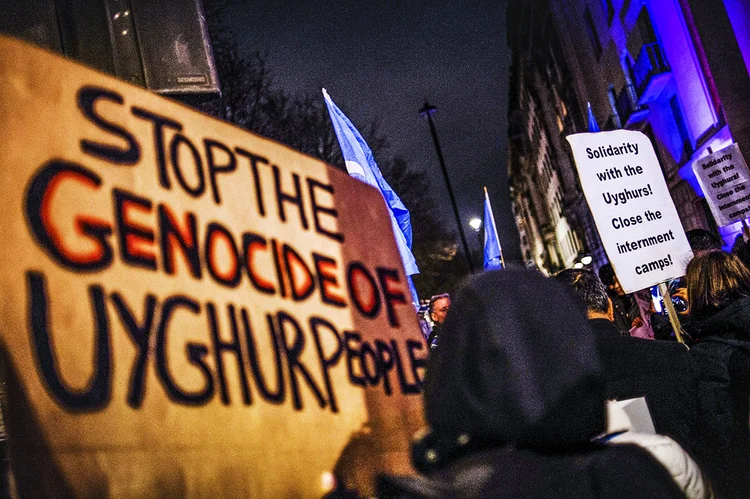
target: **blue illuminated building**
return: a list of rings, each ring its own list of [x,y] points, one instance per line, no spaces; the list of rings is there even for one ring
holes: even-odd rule
[[[652,140],[684,228],[706,228],[717,231],[730,248],[741,228],[741,222],[718,229],[691,169],[693,161],[737,141],[746,160],[750,159],[750,0],[542,0],[526,1],[510,0],[508,12],[509,44],[514,51],[511,81],[530,81],[529,74],[547,66],[551,59],[562,59],[569,77],[560,83],[551,78],[536,87],[547,86],[557,95],[574,95],[564,105],[575,116],[586,116],[589,101],[602,130],[624,128],[642,131]],[[559,48],[534,47],[535,43],[524,39],[524,32],[553,33]],[[523,129],[524,115],[514,114],[514,104],[524,99],[512,94],[520,88],[511,86],[510,130]],[[552,101],[541,104],[547,112],[554,114],[559,106]],[[511,131],[510,159],[518,147]],[[567,159],[554,165],[558,169],[570,167]],[[526,84],[523,91],[535,93],[535,86]],[[570,154],[564,147],[555,153],[561,157]],[[520,167],[509,164],[513,186],[513,175]],[[585,123],[578,123],[573,131],[585,131]],[[587,228],[573,226],[579,233]],[[597,248],[586,248],[593,255]],[[524,202],[516,197],[515,203]]]

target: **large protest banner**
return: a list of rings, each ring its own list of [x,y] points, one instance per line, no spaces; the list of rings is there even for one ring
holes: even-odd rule
[[[692,253],[651,143],[647,136],[639,132],[626,130],[575,134],[567,137],[572,149],[582,188],[608,257],[625,292],[629,293],[684,275],[686,265],[692,257]]]
[[[408,439],[423,424],[420,393],[426,354],[385,205],[378,191],[319,161],[16,40],[0,37],[0,228],[0,339],[8,391],[7,410],[13,467],[22,497],[60,496],[97,497],[319,497],[332,486],[333,473],[348,487],[370,495],[374,472],[409,472]]]
[[[750,172],[737,144],[733,144],[694,162],[692,166],[709,206],[716,221],[719,226],[725,226],[748,217],[750,213]]]

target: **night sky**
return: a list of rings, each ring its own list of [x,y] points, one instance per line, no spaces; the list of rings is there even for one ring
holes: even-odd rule
[[[232,30],[249,50],[264,52],[276,86],[294,94],[321,95],[320,88],[325,87],[335,102],[360,130],[366,130],[376,118],[380,123],[380,133],[388,139],[390,152],[429,172],[445,226],[455,229],[455,221],[427,122],[417,114],[426,97],[438,110],[433,117],[470,246],[479,247],[478,239],[468,225],[468,220],[483,213],[483,185],[488,187],[506,260],[520,260],[518,236],[510,208],[507,185],[506,150],[506,109],[510,55],[505,39],[505,1],[485,0],[462,2],[440,0],[426,1],[359,1],[353,0],[281,1],[260,2],[248,0],[231,8],[229,17]]]

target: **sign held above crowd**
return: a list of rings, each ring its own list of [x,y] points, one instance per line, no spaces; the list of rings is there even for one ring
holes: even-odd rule
[[[750,216],[750,172],[737,144],[735,143],[727,147],[694,161],[692,167],[707,202],[716,221],[719,226],[725,226],[744,219]]]
[[[683,275],[692,253],[651,143],[645,135],[637,131],[617,130],[608,132],[574,134],[567,137],[572,149],[582,188],[608,257],[625,292],[630,293]]]
[[[376,190],[315,159],[16,40],[0,37],[0,214],[4,242],[0,249],[1,290],[0,339],[7,379],[10,445],[20,496],[37,497],[52,493],[71,496],[166,497],[319,497],[336,482],[369,496],[376,472],[409,472],[409,438],[422,424],[420,389],[427,352],[414,314],[406,278],[383,199]]]

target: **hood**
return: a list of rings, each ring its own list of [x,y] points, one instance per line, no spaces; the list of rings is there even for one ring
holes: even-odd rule
[[[441,438],[467,434],[474,440],[525,447],[552,449],[585,443],[605,430],[605,398],[595,335],[590,331],[584,312],[562,284],[531,271],[510,269],[484,273],[470,278],[464,287],[456,294],[442,330],[440,347],[432,352],[428,363],[424,394],[426,417],[434,433]]]
[[[736,300],[709,318],[699,323],[700,337],[713,336],[719,336],[728,339],[750,340],[750,297],[744,297]]]

